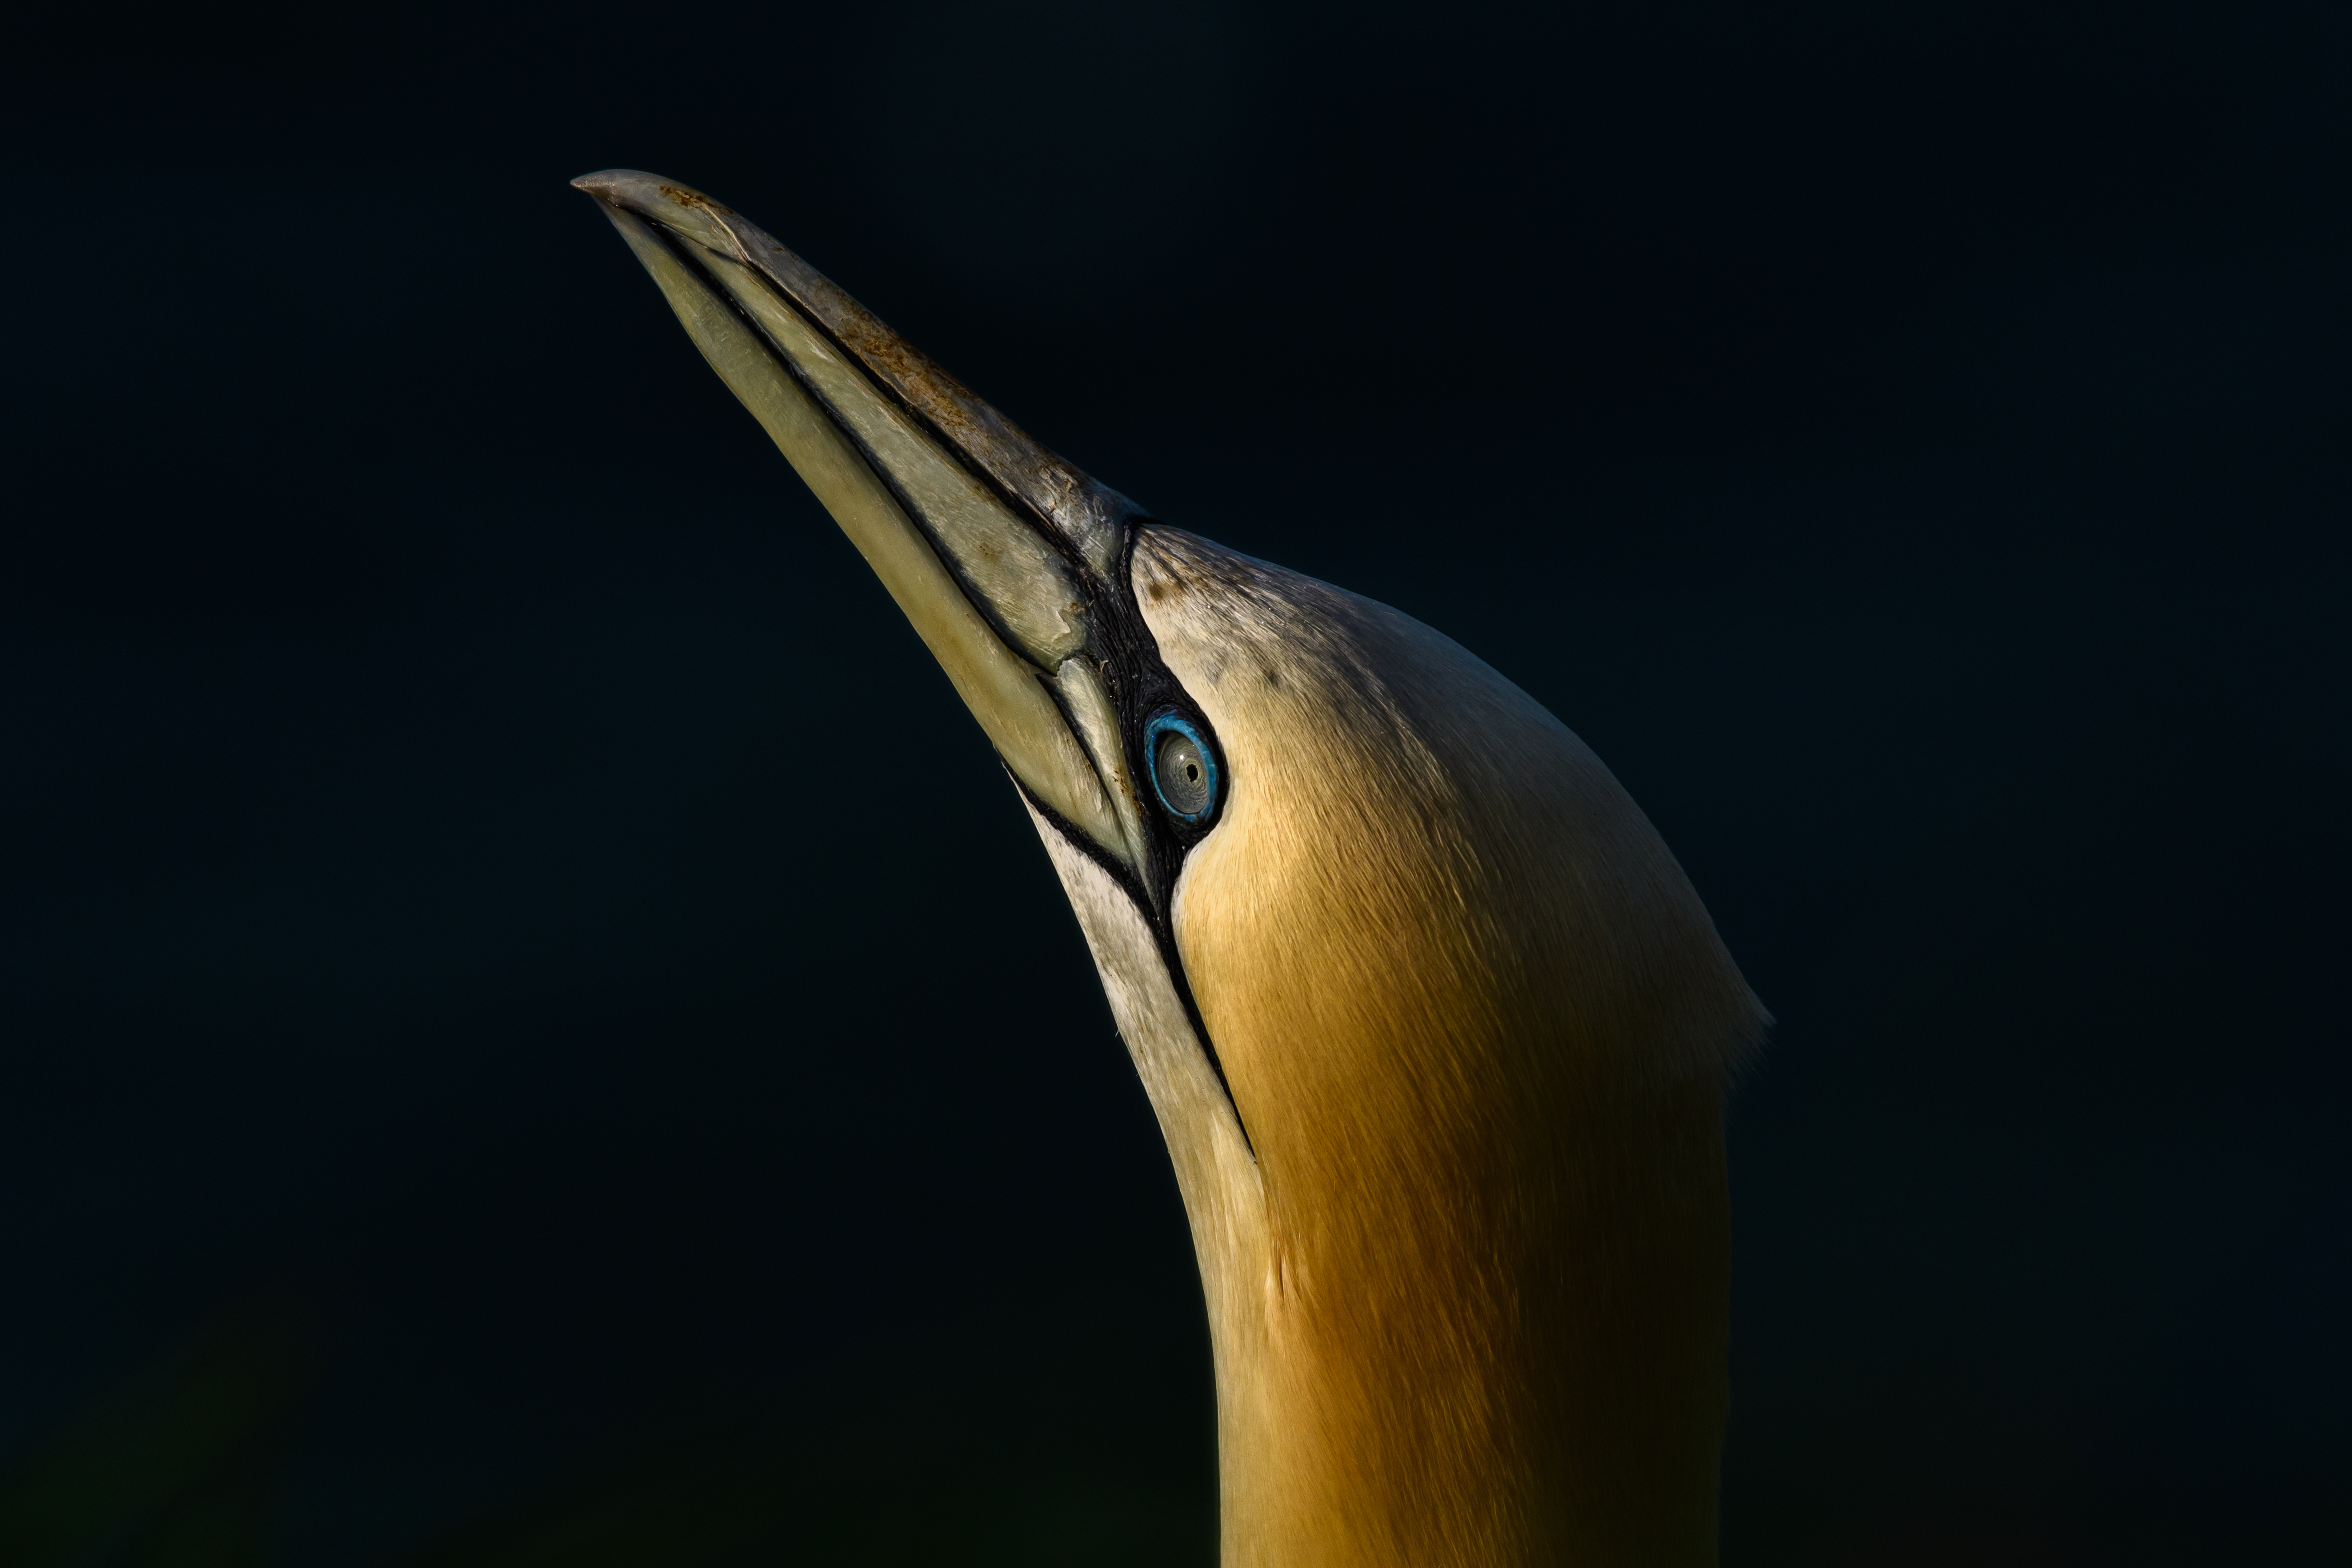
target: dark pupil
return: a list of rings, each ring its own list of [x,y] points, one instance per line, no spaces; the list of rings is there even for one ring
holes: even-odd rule
[[[1162,795],[1171,809],[1183,816],[1198,816],[1208,804],[1208,771],[1196,746],[1190,739],[1180,734],[1171,734],[1160,746],[1157,764]]]

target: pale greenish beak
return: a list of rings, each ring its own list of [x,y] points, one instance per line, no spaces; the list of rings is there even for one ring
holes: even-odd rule
[[[1132,617],[1121,617],[1128,524],[1139,509],[1046,451],[912,349],[848,296],[755,226],[696,191],[639,172],[614,169],[572,182],[598,200],[671,304],[682,326],[872,566],[1025,791],[1156,894],[1160,882],[1122,737],[1136,702],[1118,700],[1118,646]]]

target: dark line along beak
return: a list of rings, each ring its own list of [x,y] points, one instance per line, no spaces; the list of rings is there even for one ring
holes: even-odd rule
[[[1045,449],[899,338],[846,294],[755,226],[698,192],[640,172],[613,169],[572,182],[599,200],[712,367],[742,401],[872,566],[1021,784],[1148,887],[1151,852],[1127,765],[1119,719],[1103,676],[1108,637],[1102,607],[1123,566],[1129,522],[1140,510]]]

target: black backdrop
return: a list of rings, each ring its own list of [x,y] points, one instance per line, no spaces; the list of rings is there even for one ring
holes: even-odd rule
[[[1780,1028],[1735,1108],[1736,1407],[1727,1461],[1727,1563],[2344,1560],[2352,1162],[2343,1131],[2345,55],[2316,8],[1823,5],[1545,11],[1167,7],[580,12],[557,19],[110,17],[15,37],[0,651],[0,1525],[65,1562],[130,1561],[188,1532],[301,1568],[353,1568],[574,1529],[616,1561],[676,1562],[722,1538],[756,1555],[1207,1563],[1213,1533],[1213,1405],[1188,1241],[1162,1152],[1050,871],[982,740],[862,566],[688,343],[572,174],[621,163],[696,183],[770,227],[1047,442],[1180,525],[1392,603],[1465,641],[1591,740],[1680,853]]]

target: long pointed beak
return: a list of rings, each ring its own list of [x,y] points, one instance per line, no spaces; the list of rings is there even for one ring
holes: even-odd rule
[[[639,172],[613,169],[572,182],[597,199],[667,299],[682,326],[866,559],[1027,793],[1150,887],[1152,850],[1129,771],[1119,706],[1107,685],[1129,521],[1139,510],[1051,454],[943,373],[814,269],[729,209],[688,188]]]

